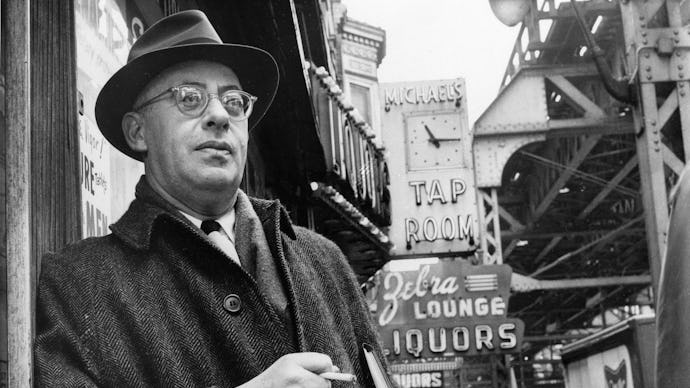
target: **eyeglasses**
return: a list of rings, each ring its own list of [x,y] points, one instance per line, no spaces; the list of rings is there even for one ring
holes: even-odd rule
[[[247,120],[252,111],[254,103],[258,98],[242,90],[229,90],[220,94],[210,93],[204,89],[190,85],[179,85],[168,89],[133,108],[133,111],[138,111],[144,107],[152,104],[163,99],[166,95],[172,93],[177,106],[181,113],[190,116],[196,117],[201,115],[206,109],[209,103],[212,98],[217,98],[228,113],[229,117],[232,121],[242,121]]]

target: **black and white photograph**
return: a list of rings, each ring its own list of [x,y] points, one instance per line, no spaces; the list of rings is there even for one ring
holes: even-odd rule
[[[690,388],[690,256],[690,152],[690,0],[7,0],[0,2],[0,380],[0,387],[410,388]]]

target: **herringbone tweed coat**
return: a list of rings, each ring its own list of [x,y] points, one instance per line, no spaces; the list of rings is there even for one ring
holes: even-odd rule
[[[279,202],[252,199],[251,203],[259,218],[285,288],[293,330],[286,330],[285,323],[252,276],[219,252],[203,233],[161,199],[142,179],[137,187],[137,197],[123,217],[111,227],[113,233],[104,237],[85,239],[43,259],[37,303],[37,332],[35,344],[35,380],[38,386],[63,387],[180,387],[237,386],[256,376],[283,355],[297,351],[313,351],[327,354],[342,371],[356,374],[361,387],[373,386],[361,350],[363,343],[372,344],[380,352],[378,339],[353,273],[342,253],[330,240],[293,224]],[[240,310],[234,313],[224,308],[224,298],[235,293],[241,301]],[[334,381],[334,387],[351,385]]]

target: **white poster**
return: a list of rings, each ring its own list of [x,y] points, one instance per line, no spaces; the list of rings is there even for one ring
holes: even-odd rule
[[[96,124],[94,108],[98,93],[109,77],[125,64],[131,43],[133,31],[140,31],[143,24],[138,16],[125,15],[125,10],[137,11],[132,2],[109,0],[75,0],[75,23],[77,50],[77,86],[79,93],[79,159],[82,202],[82,237],[99,236],[109,234],[108,226],[120,217],[133,197],[135,180],[143,173],[143,165],[126,157],[112,147],[102,135]]]

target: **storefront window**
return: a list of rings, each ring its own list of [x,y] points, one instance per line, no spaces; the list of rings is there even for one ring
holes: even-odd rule
[[[354,106],[361,114],[367,123],[371,123],[371,104],[370,89],[364,86],[352,83],[350,85],[350,91],[352,103]]]

